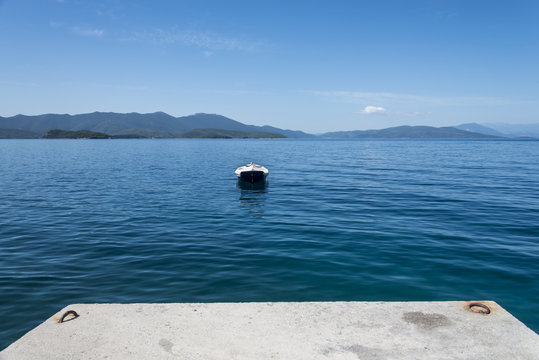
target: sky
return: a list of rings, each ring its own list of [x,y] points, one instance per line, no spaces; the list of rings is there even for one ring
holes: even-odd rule
[[[404,125],[448,126],[471,122],[484,123],[539,123],[539,1],[409,0],[346,1],[338,0],[281,1],[277,0],[220,1],[108,0],[0,0],[0,116],[64,113],[75,114],[98,111],[151,113],[159,110],[178,117],[202,112],[219,114],[247,124],[273,126],[316,133],[329,131],[375,129]]]

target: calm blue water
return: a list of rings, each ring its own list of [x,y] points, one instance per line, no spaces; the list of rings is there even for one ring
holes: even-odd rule
[[[68,304],[84,302],[211,302],[215,301],[444,300],[494,299],[536,332],[539,328],[539,141],[411,141],[249,140],[2,140],[0,150],[0,350]],[[237,188],[234,169],[252,160],[270,168],[269,185],[264,189],[253,190]]]

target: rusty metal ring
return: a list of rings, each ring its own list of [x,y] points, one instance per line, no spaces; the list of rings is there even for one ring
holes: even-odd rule
[[[477,302],[469,303],[467,307],[469,311],[476,313],[484,314],[486,315],[490,314],[491,310],[490,309],[487,305]],[[479,309],[473,309],[475,308],[481,308]]]
[[[70,315],[73,315],[73,319],[79,317],[78,313],[76,311],[72,310],[68,310],[63,314],[58,322],[61,323],[63,323],[64,322],[66,317]]]

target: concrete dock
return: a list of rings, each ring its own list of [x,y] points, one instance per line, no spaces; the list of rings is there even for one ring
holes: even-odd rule
[[[539,359],[539,336],[493,301],[475,302],[312,302],[290,303],[188,303],[154,304],[73,304],[63,309],[0,353],[1,360],[24,359],[247,359],[449,359],[483,360]],[[74,310],[79,316],[68,315],[62,324],[57,321],[67,310]]]

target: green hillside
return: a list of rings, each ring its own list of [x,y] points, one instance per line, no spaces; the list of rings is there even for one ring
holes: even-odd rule
[[[265,132],[253,132],[237,131],[217,129],[195,129],[184,133],[179,136],[182,138],[230,138],[228,139],[237,138],[286,138],[286,136],[280,134]]]
[[[34,138],[39,138],[42,136],[39,134],[34,132],[16,129],[8,129],[0,128],[0,139],[18,138],[22,139],[27,138],[29,139]]]

